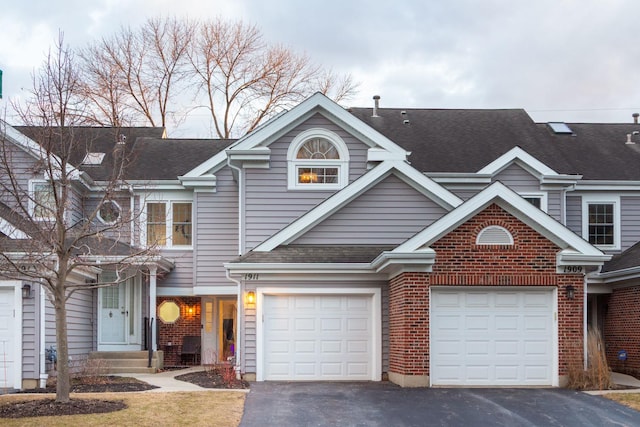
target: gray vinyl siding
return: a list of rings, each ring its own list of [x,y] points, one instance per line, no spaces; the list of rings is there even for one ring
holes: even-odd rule
[[[295,241],[294,244],[370,245],[397,245],[409,238],[432,223],[437,219],[446,214],[446,210],[395,176],[391,175],[318,225]]]
[[[193,285],[193,250],[162,250],[160,255],[174,261],[175,265],[174,269],[161,280],[158,280],[157,287],[159,290],[164,287],[181,288],[186,288],[191,289]]]
[[[464,201],[465,201],[476,195],[480,190],[476,191],[475,190],[463,189],[448,188],[445,186],[448,190],[452,192],[457,196]]]
[[[223,264],[238,256],[238,187],[232,176],[230,169],[226,167],[216,174],[217,179],[216,184],[217,188],[215,193],[206,192],[194,193],[195,224],[196,230],[194,234],[194,263],[195,279],[193,284],[197,286],[209,286],[222,285],[227,286],[233,283],[227,279]]]
[[[12,144],[8,143],[3,145],[7,150],[7,156],[10,158],[12,174],[17,180],[19,187],[26,197],[22,199],[25,209],[27,209],[27,205],[29,186],[29,180],[37,178],[42,180],[43,174],[34,175],[33,171],[36,162],[33,157]],[[17,200],[12,196],[4,192],[0,192],[0,201],[13,208],[17,205]],[[0,174],[0,179],[5,185],[10,185],[8,177],[4,174]]]
[[[632,196],[621,196],[621,250],[623,251],[632,246],[640,240],[640,195],[634,195]]]
[[[94,339],[94,329],[93,327],[94,319],[93,315],[94,311],[93,303],[94,299],[92,290],[82,290],[74,292],[67,302],[67,324],[69,351],[70,356],[75,360],[80,356],[85,356],[95,349],[93,345]]]
[[[511,164],[494,176],[492,181],[499,181],[509,187],[516,192],[520,193],[523,192],[540,192],[540,181],[521,167],[516,164]]]
[[[567,207],[566,205],[567,212],[566,217],[567,221],[566,225],[569,229],[575,233],[580,236],[582,235],[582,200],[581,196],[577,195],[571,195],[567,197]]]
[[[304,283],[290,282],[284,284],[281,282],[261,281],[259,282],[245,282],[245,291],[254,290],[258,287],[265,287],[274,288],[281,287],[292,288],[296,287],[305,288],[310,288],[317,287],[326,289],[337,288],[381,288],[381,302],[382,328],[380,340],[382,344],[382,372],[388,372],[389,360],[389,313],[388,311],[389,299],[388,283],[383,281],[357,282],[321,282],[305,281]],[[256,312],[255,308],[245,308],[245,312],[243,334],[241,339],[244,352],[242,366],[243,372],[250,373],[256,373],[256,337],[257,331],[256,320]]]
[[[335,190],[328,191],[310,190],[287,190],[287,151],[292,140],[301,132],[311,128],[321,127],[329,130],[340,136],[348,147],[350,159],[349,166],[349,182],[353,181],[366,172],[367,146],[347,132],[317,113],[304,123],[298,126],[278,140],[269,145],[271,152],[270,169],[246,169],[246,202],[245,219],[246,233],[245,250],[251,249],[335,193]]]
[[[104,234],[107,237],[115,239],[120,242],[128,244],[131,242],[130,229],[131,222],[127,221],[126,223],[114,230],[106,230]],[[127,196],[121,196],[110,199],[117,203],[120,208],[120,217],[124,219],[131,218],[131,198]],[[85,216],[89,216],[98,206],[103,200],[101,195],[94,197],[86,197],[84,201],[84,210]],[[96,217],[93,222],[97,227],[102,228],[108,227]]]
[[[556,190],[558,191],[547,191],[547,213],[552,217],[558,221],[562,223],[562,198],[563,194],[562,191]]]
[[[22,320],[22,373],[23,379],[35,379],[39,378],[39,353],[38,349],[39,339],[39,317],[38,313],[39,289],[39,285],[31,282],[32,290],[32,297],[27,299],[22,300],[23,319]]]

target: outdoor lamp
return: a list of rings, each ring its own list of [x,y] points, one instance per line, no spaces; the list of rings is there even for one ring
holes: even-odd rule
[[[574,286],[570,285],[569,285],[564,289],[566,289],[566,293],[567,297],[569,300],[573,300],[575,296],[575,290]]]
[[[25,300],[26,299],[31,297],[31,285],[27,284],[24,284],[22,288],[22,296]]]
[[[256,299],[256,295],[254,291],[248,291],[246,296],[246,300],[247,305],[251,305],[255,303]]]

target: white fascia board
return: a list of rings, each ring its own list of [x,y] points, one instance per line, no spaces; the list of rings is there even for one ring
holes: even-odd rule
[[[144,266],[155,266],[167,272],[171,271],[175,266],[175,261],[166,257],[155,255],[151,256],[137,255],[132,256],[120,255],[92,255],[88,256],[80,256],[79,258],[86,262],[91,262],[97,267],[113,264],[121,263],[125,263],[129,265]]]
[[[0,233],[5,235],[11,239],[28,239],[29,237],[28,235],[4,219],[0,217]]]
[[[394,169],[415,184],[414,188],[420,189],[435,201],[447,209],[451,209],[461,204],[462,200],[403,161],[385,161],[375,167],[346,187],[326,200],[316,207],[253,249],[258,252],[268,252],[283,244],[289,243],[335,212],[392,173]]]
[[[369,274],[374,272],[369,263],[226,263],[222,265],[232,274],[257,273],[283,274],[290,273],[322,274],[329,273],[352,274],[361,274],[365,273]]]
[[[430,249],[406,253],[396,253],[392,251],[386,251],[379,255],[371,264],[376,272],[387,273],[389,277],[393,277],[403,272],[430,272],[435,261],[436,255],[435,251]]]
[[[609,191],[613,190],[618,191],[640,191],[640,181],[631,181],[609,180],[589,180],[576,183],[575,187],[575,191]]]
[[[521,221],[528,225],[549,239],[562,248],[570,247],[579,253],[595,257],[606,256],[601,251],[568,229],[551,217],[539,209],[533,209],[530,203],[525,200],[512,190],[500,182],[495,182],[467,201],[454,210],[439,219],[431,225],[397,247],[393,252],[410,252],[429,245],[457,227],[493,203],[497,204]]]
[[[478,174],[488,174],[495,175],[514,162],[518,161],[518,164],[531,171],[535,171],[539,175],[558,175],[557,172],[547,166],[529,154],[520,147],[516,146],[478,171]]]
[[[627,280],[631,279],[635,279],[640,277],[640,266],[637,266],[629,268],[603,273],[599,273],[594,275],[594,279],[607,283]]]
[[[394,152],[381,148],[377,147],[373,147],[368,149],[367,154],[367,162],[379,162],[387,160],[402,161],[407,160],[407,152]]]
[[[217,285],[205,286],[201,286],[195,285],[193,288],[193,295],[197,296],[202,295],[237,295],[238,291],[238,285],[225,285],[221,286]]]
[[[491,183],[492,175],[490,174],[468,173],[425,173],[425,175],[434,181],[441,184],[472,184],[485,185]]]
[[[608,254],[587,253],[587,254],[578,252],[572,249],[563,249],[557,255],[557,265],[600,265],[612,258],[612,255]]]
[[[563,186],[574,185],[582,179],[582,175],[557,174],[558,175],[550,175],[552,176],[545,175],[540,178],[541,185],[554,186],[552,185]]]
[[[206,175],[190,177],[179,176],[178,178],[184,188],[192,188],[196,191],[206,191],[215,192],[217,184],[217,179],[215,175],[211,174],[206,174]]]

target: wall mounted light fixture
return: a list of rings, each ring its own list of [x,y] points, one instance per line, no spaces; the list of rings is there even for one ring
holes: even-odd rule
[[[31,285],[29,284],[24,284],[22,288],[22,296],[25,300],[26,299],[31,297]]]
[[[247,305],[251,305],[255,304],[256,300],[256,296],[255,291],[249,291],[246,293],[245,302]]]
[[[574,299],[575,295],[575,287],[571,285],[569,285],[565,287],[567,299],[572,300]]]

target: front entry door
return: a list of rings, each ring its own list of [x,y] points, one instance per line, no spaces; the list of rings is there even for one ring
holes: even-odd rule
[[[225,297],[223,298],[203,297],[201,310],[202,316],[202,328],[203,332],[202,339],[202,363],[206,365],[222,361],[231,361],[235,357],[237,318],[237,299]]]
[[[135,280],[131,280],[112,286],[99,289],[98,297],[99,311],[99,350],[106,351],[112,350],[117,351],[140,350],[139,316],[140,310],[140,287],[135,285]]]

